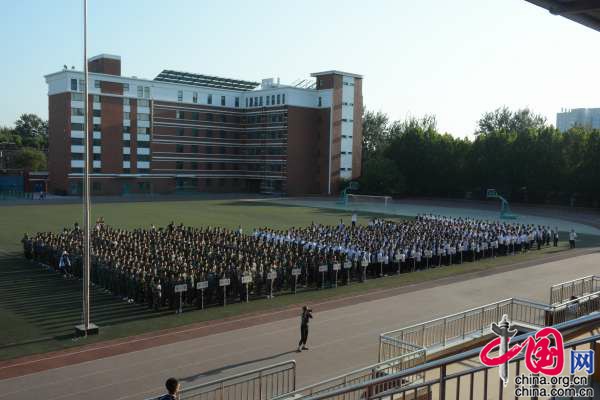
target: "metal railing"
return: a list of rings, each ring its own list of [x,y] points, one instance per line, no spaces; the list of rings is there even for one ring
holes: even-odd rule
[[[478,361],[478,357],[481,347],[452,356],[430,362],[390,375],[331,391],[310,396],[303,400],[376,400],[380,399],[421,400],[480,399],[494,398],[499,400],[515,398],[515,392],[514,377],[525,371],[523,363],[523,355],[516,357],[510,361],[509,367],[510,383],[505,387],[497,372],[497,367],[488,367],[481,365]],[[600,322],[600,313],[553,326],[563,333],[589,325],[598,326]],[[565,349],[590,348],[590,345],[600,346],[600,334],[568,342],[564,345]],[[421,373],[426,376],[426,380],[406,386],[398,387],[393,383]],[[532,332],[517,337],[511,340],[511,344],[522,342],[536,333]]]
[[[295,391],[273,399],[274,400],[296,399],[323,393],[335,390],[374,379],[398,373],[402,371],[425,363],[426,359],[425,349],[417,349],[414,351],[386,361],[375,364],[311,385],[301,388]],[[390,383],[388,388],[405,386],[419,382],[425,378],[423,374],[415,374]]]
[[[510,298],[482,306],[397,330],[387,332],[380,334],[379,358],[380,362],[403,355],[409,348],[412,352],[415,347],[424,348],[429,351],[439,348],[444,348],[449,345],[462,342],[468,339],[472,339],[486,335],[490,332],[490,323],[499,321],[505,313],[511,321],[532,326],[544,326],[547,319],[547,313],[551,311],[550,306],[521,299]]]
[[[569,301],[574,296],[578,297],[600,291],[600,276],[596,275],[591,275],[585,277],[561,283],[551,286],[550,291],[550,297],[549,304],[554,305]]]
[[[591,314],[595,312],[600,312],[600,290],[599,292],[591,293],[563,303],[553,306],[551,315],[552,319],[552,323],[561,323],[582,317],[583,316]]]
[[[296,364],[295,360],[291,360],[231,376],[183,389],[180,393],[179,398],[181,400],[189,399],[206,400],[267,400],[295,391],[296,387]],[[158,400],[160,396],[147,399],[148,400]]]

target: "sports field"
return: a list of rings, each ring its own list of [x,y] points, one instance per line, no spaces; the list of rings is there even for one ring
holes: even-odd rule
[[[81,221],[81,207],[76,204],[42,204],[0,207],[0,318],[3,328],[0,332],[0,359],[7,359],[29,354],[50,351],[82,344],[72,337],[73,326],[80,322],[80,282],[64,280],[59,276],[24,260],[21,253],[20,239],[25,232],[57,231]],[[85,343],[116,338],[244,313],[284,307],[291,304],[353,294],[370,290],[393,287],[470,272],[485,270],[507,264],[546,257],[566,249],[565,243],[558,248],[550,248],[522,255],[485,260],[474,264],[469,263],[369,281],[365,283],[329,290],[308,292],[242,304],[236,304],[199,311],[188,312],[178,316],[166,311],[156,313],[143,306],[122,302],[103,292],[92,290],[92,321],[102,326],[101,335],[87,339]],[[150,225],[163,226],[172,221],[193,226],[220,226],[235,228],[241,225],[245,232],[250,232],[253,228],[265,226],[275,227],[304,226],[314,222],[336,225],[342,217],[347,224],[350,218],[349,211],[262,202],[222,200],[192,200],[184,201],[102,203],[94,205],[94,218],[102,215],[107,224],[125,228],[133,228]],[[595,246],[600,243],[599,237],[583,233],[579,242],[580,247]],[[359,223],[365,223],[374,213],[359,213]],[[393,218],[404,218],[398,214]]]

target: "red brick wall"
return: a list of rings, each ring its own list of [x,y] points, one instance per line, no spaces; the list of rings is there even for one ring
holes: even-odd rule
[[[362,173],[362,157],[363,125],[362,121],[363,111],[362,84],[362,79],[358,78],[355,78],[354,97],[353,135],[352,166],[352,179],[358,179]]]
[[[288,195],[319,194],[326,193],[327,185],[327,175],[328,165],[327,160],[328,152],[329,124],[330,118],[328,109],[316,109],[296,107],[288,107],[287,182]]]
[[[121,61],[119,60],[108,58],[101,58],[88,62],[88,68],[89,72],[100,73],[121,76]]]
[[[101,96],[101,125],[102,137],[101,142],[102,146],[101,161],[102,173],[122,173],[122,145],[123,123],[123,101],[121,97]],[[122,94],[122,85],[110,82],[101,82],[101,93]]]
[[[49,96],[49,152],[48,156],[49,188],[49,192],[64,192],[68,191],[68,178],[67,176],[70,171],[70,132],[71,106],[70,93],[68,92]]]

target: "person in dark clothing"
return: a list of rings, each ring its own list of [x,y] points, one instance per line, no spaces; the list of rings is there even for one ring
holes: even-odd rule
[[[309,320],[313,318],[312,314],[312,310],[307,308],[307,306],[303,306],[301,318],[301,338],[299,342],[297,352],[301,352],[303,350],[308,350],[308,346],[307,348],[306,345],[308,337],[309,326]]]
[[[179,395],[180,385],[177,379],[172,377],[166,380],[165,386],[167,390],[168,393],[160,397],[159,400],[177,400],[179,399]]]

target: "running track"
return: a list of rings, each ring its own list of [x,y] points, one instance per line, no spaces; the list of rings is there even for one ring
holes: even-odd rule
[[[398,328],[512,296],[547,302],[549,285],[571,279],[600,272],[600,254],[595,253],[548,263],[460,281],[453,280],[435,285],[424,285],[387,297],[347,305],[325,304],[315,307],[315,318],[312,323],[309,341],[310,351],[299,354],[294,352],[299,332],[299,318],[289,310],[279,311],[270,315],[251,317],[250,321],[222,322],[195,328],[203,331],[201,337],[185,340],[185,335],[198,336],[198,332],[186,331],[175,333],[181,341],[128,352],[107,357],[0,380],[0,399],[44,399],[48,400],[97,399],[140,399],[161,393],[164,380],[171,375],[179,378],[185,387],[282,361],[296,359],[298,364],[297,377],[299,386],[314,382],[376,362],[378,334],[383,331]],[[32,361],[26,363],[29,369],[44,361]],[[125,345],[134,348],[140,339],[135,339]],[[0,376],[8,367],[0,366]]]

